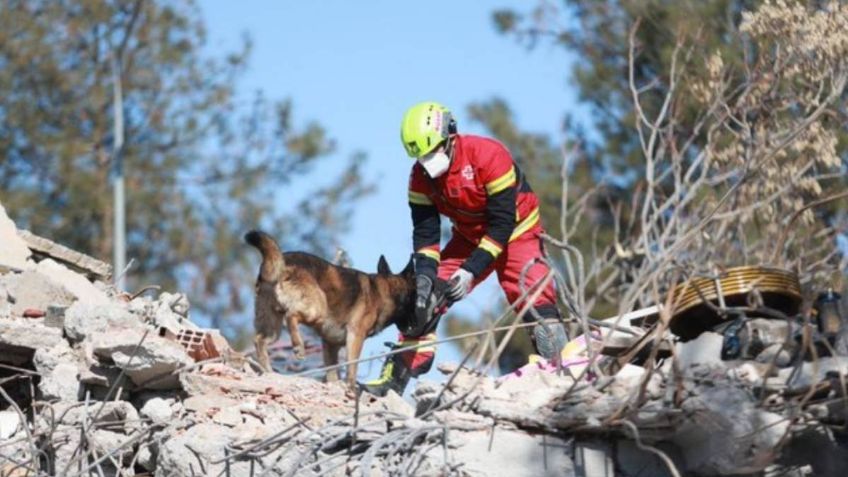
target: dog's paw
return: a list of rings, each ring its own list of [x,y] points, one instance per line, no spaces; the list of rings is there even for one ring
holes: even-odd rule
[[[301,345],[295,347],[294,352],[295,358],[299,360],[304,360],[306,357],[305,346]]]

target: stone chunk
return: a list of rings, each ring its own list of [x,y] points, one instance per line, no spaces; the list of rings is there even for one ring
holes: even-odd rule
[[[113,328],[108,330],[94,333],[91,337],[93,351],[98,357],[110,359],[115,365],[123,370],[137,386],[148,389],[171,389],[179,387],[178,377],[170,375],[173,371],[193,363],[193,361],[182,347],[151,332],[145,338],[143,330],[137,329],[123,329]]]
[[[110,301],[106,294],[93,285],[87,278],[50,259],[46,259],[37,264],[36,269],[41,274],[51,278],[54,282],[59,283],[73,295],[80,303],[95,305],[104,305],[109,303]]]
[[[111,265],[47,239],[34,234],[27,230],[18,230],[17,234],[31,251],[43,256],[57,260],[79,272],[93,275],[98,278],[106,280],[111,277],[112,271]]]
[[[232,442],[226,427],[208,423],[200,423],[190,428],[182,434],[173,436],[161,445],[156,465],[158,475],[183,476],[206,475],[216,475],[225,471],[224,464],[212,465],[208,461],[221,459],[225,456],[224,447]],[[245,461],[241,462],[236,461],[229,469],[235,475],[248,475],[246,471],[249,467],[249,463]]]
[[[0,248],[0,270],[8,270],[13,269],[22,270],[28,268],[27,259],[32,255],[24,240],[18,236],[16,227],[13,221],[7,216],[6,211],[1,202],[0,204],[0,244],[4,244]]]
[[[25,309],[36,309],[44,311],[51,305],[69,306],[75,299],[73,295],[57,282],[33,270],[27,270],[19,274],[8,274],[0,277],[0,290],[5,289],[5,296],[0,296],[1,301],[8,301],[11,306],[11,315],[16,316],[23,316]]]
[[[16,411],[9,409],[11,410],[0,411],[0,441],[7,439],[15,434],[20,425],[20,417]]]
[[[18,366],[27,362],[33,357],[36,350],[43,349],[49,349],[64,341],[60,330],[43,326],[35,320],[21,319],[0,320],[0,361]]]
[[[155,398],[148,399],[141,408],[140,411],[141,416],[148,418],[155,424],[167,424],[172,416],[171,406],[168,400],[162,398],[154,397]]]
[[[561,438],[536,436],[523,432],[497,428],[470,432],[451,432],[451,442],[458,447],[449,451],[450,462],[462,463],[463,475],[500,475],[516,477],[559,476],[575,476],[574,464],[565,451],[569,448]],[[432,460],[434,469],[441,467],[444,460],[443,449],[439,448],[428,451],[428,458]]]
[[[79,379],[80,361],[66,341],[62,341],[52,348],[43,348],[36,351],[33,361],[36,369],[41,376],[38,386],[43,399],[73,402],[78,400],[80,396],[80,384]]]
[[[105,331],[110,328],[143,328],[142,324],[120,304],[114,303],[103,305],[94,305],[86,303],[76,302],[65,311],[64,331],[71,341],[81,341],[91,334]]]
[[[682,370],[697,364],[704,365],[722,364],[721,351],[724,339],[722,335],[712,332],[703,332],[696,339],[683,343],[676,344],[676,353],[678,360],[678,364]]]

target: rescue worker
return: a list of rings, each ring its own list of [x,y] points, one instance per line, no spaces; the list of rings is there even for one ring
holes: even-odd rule
[[[446,294],[450,302],[459,301],[494,271],[509,303],[519,308],[522,289],[519,280],[525,264],[543,256],[539,201],[505,147],[494,139],[457,133],[456,122],[447,107],[434,102],[422,102],[408,109],[402,120],[401,139],[408,156],[417,159],[411,170],[408,195],[413,225],[413,242],[417,292],[416,311],[413,325],[402,331],[396,347],[423,345],[388,357],[379,378],[364,385],[366,391],[383,396],[390,389],[402,394],[410,378],[426,373],[433,363],[435,348],[427,345],[435,340],[435,322],[426,328],[439,298],[435,285],[437,277],[448,282]],[[536,325],[530,335],[537,352],[546,359],[558,356],[567,338],[560,319],[556,324]],[[532,306],[541,317],[559,319],[554,283],[552,279]],[[524,291],[543,279],[548,271],[546,264],[536,261],[525,275]],[[440,246],[440,214],[452,220],[451,238],[442,250]],[[531,313],[527,313],[524,320],[535,321]]]

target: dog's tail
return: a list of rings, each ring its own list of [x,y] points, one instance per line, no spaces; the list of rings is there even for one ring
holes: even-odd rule
[[[245,234],[244,238],[247,243],[257,248],[262,253],[262,263],[260,269],[259,276],[260,280],[268,282],[276,282],[285,267],[285,261],[280,248],[274,239],[269,235],[263,232],[257,230],[253,230]]]

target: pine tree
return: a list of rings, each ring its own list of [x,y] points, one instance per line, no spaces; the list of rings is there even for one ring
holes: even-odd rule
[[[199,8],[192,1],[46,0],[11,0],[0,4],[0,145],[0,199],[20,225],[102,259],[111,261],[113,216],[110,176],[113,166],[113,88],[118,77],[123,93],[126,139],[121,153],[126,173],[128,258],[134,259],[129,288],[155,283],[188,290],[194,305],[212,317],[214,326],[224,325],[226,316],[243,309],[257,261],[241,242],[243,232],[258,225],[278,236],[285,248],[296,247],[329,253],[336,234],[345,230],[354,201],[371,189],[359,173],[365,157],[359,154],[340,166],[337,181],[308,194],[309,199],[290,211],[276,210],[275,202],[291,184],[334,150],[334,144],[320,123],[295,126],[291,101],[273,102],[258,91],[248,107],[236,99],[237,81],[246,68],[251,44],[247,38],[239,50],[212,59],[203,52],[207,37]]]

